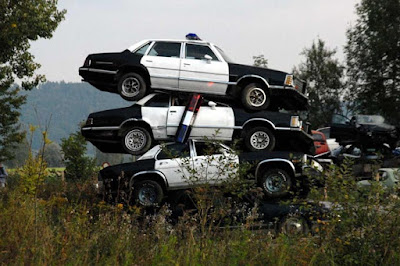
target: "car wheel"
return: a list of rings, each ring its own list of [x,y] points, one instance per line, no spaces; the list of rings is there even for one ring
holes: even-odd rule
[[[136,101],[144,97],[146,93],[147,87],[146,89],[146,84],[144,80],[139,74],[133,73],[127,73],[121,77],[118,83],[118,91],[122,98],[129,101]]]
[[[124,150],[128,153],[134,155],[139,155],[144,153],[149,150],[151,146],[152,140],[151,136],[148,130],[142,127],[133,127],[128,130],[123,134],[122,143]]]
[[[279,228],[280,233],[282,233],[286,235],[297,236],[303,236],[308,234],[310,230],[309,226],[305,218],[298,214],[289,214],[281,220],[281,222]]]
[[[244,136],[245,144],[246,148],[250,151],[271,151],[274,149],[275,145],[275,137],[273,133],[268,128],[264,127],[256,127],[246,131]]]
[[[265,87],[258,83],[251,83],[246,86],[242,91],[241,99],[245,109],[250,110],[256,111],[257,110],[264,110],[268,108],[271,100],[268,92],[265,88]]]
[[[143,180],[145,181],[141,181],[134,185],[133,191],[133,197],[135,201],[135,203],[141,206],[148,207],[156,206],[160,204],[163,200],[164,194],[163,190],[161,186],[158,182],[151,180]]]
[[[284,170],[278,168],[276,169],[270,169],[263,173],[260,181],[260,185],[268,198],[276,198],[285,196],[289,193],[292,183],[291,176]]]

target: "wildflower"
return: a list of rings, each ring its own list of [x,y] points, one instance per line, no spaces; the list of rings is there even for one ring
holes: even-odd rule
[[[12,28],[16,28],[17,26],[18,25],[14,23],[12,24],[11,25]]]

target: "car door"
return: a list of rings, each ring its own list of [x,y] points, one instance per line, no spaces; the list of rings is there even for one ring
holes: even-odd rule
[[[231,107],[221,106],[215,106],[212,101],[209,107],[210,101],[209,104],[205,104],[201,106],[199,110],[192,126],[192,130],[190,136],[194,138],[202,138],[206,137],[211,139],[228,140],[228,141],[232,140],[234,129],[235,124],[234,113]]]
[[[211,185],[215,184],[219,184],[225,181],[236,173],[238,166],[239,161],[238,156],[230,152],[230,150],[218,143],[198,141],[194,140],[193,142],[194,152],[193,162],[194,166],[194,172],[198,180],[202,183],[206,183]]]
[[[191,150],[191,143],[189,142],[184,144],[180,143],[175,143],[164,146],[157,156],[156,155],[155,169],[163,173],[167,179],[168,185],[170,189],[175,189],[191,187],[195,185],[199,181],[195,178],[193,178],[193,153]]]
[[[181,60],[180,56],[181,52],[181,42],[155,41],[146,55],[142,57],[141,62],[142,65],[146,66],[150,74],[151,86],[153,88],[167,89],[176,90],[178,89],[178,83]]]
[[[206,44],[200,44],[186,43],[184,48],[185,52],[181,62],[179,82],[179,90],[183,91],[225,95],[227,89],[229,78],[229,68],[227,63],[221,58],[217,57],[215,52]]]
[[[166,128],[170,97],[167,93],[160,93],[155,95],[149,100],[142,105],[141,109],[142,119],[147,122],[150,126],[155,140],[161,140],[167,138],[167,126]]]

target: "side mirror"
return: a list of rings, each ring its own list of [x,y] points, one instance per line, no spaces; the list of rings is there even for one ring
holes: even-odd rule
[[[207,54],[205,55],[204,56],[205,60],[206,58],[207,63],[210,63],[212,59],[213,58],[209,55]]]
[[[215,108],[217,104],[215,102],[211,101],[209,101],[208,104],[211,108],[211,109],[215,110],[217,108]]]

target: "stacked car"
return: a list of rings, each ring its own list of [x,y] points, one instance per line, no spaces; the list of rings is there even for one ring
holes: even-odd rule
[[[119,53],[90,54],[79,71],[82,78],[100,90],[120,94],[122,98],[135,102],[129,107],[91,113],[82,129],[82,135],[101,151],[142,155],[136,162],[112,166],[102,170],[99,175],[99,186],[111,196],[115,194],[120,186],[122,173],[126,189],[132,192],[134,202],[147,206],[160,204],[169,191],[187,188],[204,184],[221,185],[231,172],[238,171],[238,167],[243,161],[253,164],[248,171],[248,177],[264,190],[266,197],[274,198],[287,196],[297,180],[306,180],[305,168],[320,167],[311,157],[315,150],[313,139],[308,133],[296,112],[308,109],[306,84],[289,73],[265,68],[236,64],[216,45],[200,40],[196,35],[188,34],[186,40],[144,40]],[[246,150],[238,155],[226,145],[236,140],[241,144],[239,150]],[[194,171],[200,173],[195,182],[188,182],[187,174]],[[207,152],[206,146],[213,146],[212,152]],[[218,172],[222,165],[226,166],[223,172]],[[210,155],[215,161],[210,164]],[[162,144],[168,141],[173,143]]]

